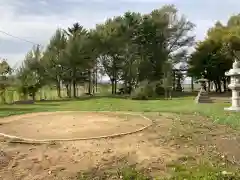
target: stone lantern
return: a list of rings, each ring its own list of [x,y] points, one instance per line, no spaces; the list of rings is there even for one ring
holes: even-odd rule
[[[233,64],[232,69],[225,73],[226,76],[230,76],[230,78],[231,80],[229,85],[228,86],[232,91],[232,106],[228,108],[225,108],[225,110],[231,111],[235,111],[240,112],[240,63],[236,58],[235,61]]]
[[[199,92],[196,98],[195,97],[195,102],[198,103],[210,103],[212,102],[208,95],[206,88],[207,88],[206,85],[208,80],[204,78],[200,78],[202,79],[199,79],[195,82],[200,83],[200,85],[201,87]]]

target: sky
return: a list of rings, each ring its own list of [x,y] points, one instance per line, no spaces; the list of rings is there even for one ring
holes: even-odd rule
[[[94,28],[96,24],[104,22],[107,18],[120,15],[127,11],[131,11],[144,13],[148,13],[166,4],[174,4],[178,9],[180,14],[184,14],[188,20],[192,21],[196,26],[194,32],[197,40],[202,40],[205,36],[208,29],[218,20],[219,20],[225,23],[231,15],[240,13],[240,0],[86,0],[88,1],[80,0],[0,0],[0,53],[0,58],[6,58],[11,65],[15,66],[19,65],[24,58],[25,54],[31,49],[32,44],[7,36],[1,32],[3,31],[11,34],[45,46],[57,28],[66,28],[77,22],[87,28]]]

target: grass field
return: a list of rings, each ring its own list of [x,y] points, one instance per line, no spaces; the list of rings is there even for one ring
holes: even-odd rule
[[[154,126],[145,132],[141,137],[134,135],[122,139],[110,140],[115,146],[108,148],[117,153],[112,156],[116,160],[108,160],[109,156],[102,162],[100,167],[83,171],[77,171],[77,174],[71,179],[112,179],[137,180],[146,180],[153,176],[162,179],[167,178],[173,180],[181,180],[185,179],[198,180],[235,180],[240,179],[239,173],[240,157],[239,153],[240,151],[240,135],[239,131],[240,125],[240,113],[232,113],[224,111],[223,108],[231,105],[222,101],[211,104],[194,104],[194,97],[175,98],[171,100],[153,100],[143,101],[126,99],[118,97],[100,97],[83,98],[69,101],[52,101],[38,102],[32,105],[4,105],[0,106],[0,117],[36,112],[57,111],[121,111],[140,112],[154,121]],[[125,159],[120,158],[118,147],[121,141],[123,144],[129,141],[130,145],[138,142],[141,149],[137,150],[133,153],[129,150],[127,158]],[[75,150],[79,145],[82,149],[84,147],[76,142],[70,146],[65,144],[58,145],[59,155],[62,147],[74,147]],[[142,161],[135,160],[130,160],[138,153],[146,152],[138,157],[144,158],[148,154],[150,159]],[[102,148],[106,149],[105,141],[98,141],[91,144],[99,144],[95,147],[89,149],[99,148],[99,152]],[[50,152],[49,148],[55,150],[56,147],[51,147],[39,146],[38,150],[45,147],[45,152]],[[24,151],[25,146],[18,145],[15,147],[19,151]],[[1,146],[7,149],[13,146],[5,143]],[[129,167],[125,165],[126,159],[130,163]],[[43,179],[49,179],[53,178],[52,173],[49,178],[44,177]],[[158,156],[158,160],[152,160]],[[57,172],[54,177],[58,177]],[[122,159],[116,161],[117,158]],[[33,148],[31,146],[26,148]]]
[[[66,111],[70,110],[77,111],[122,111],[145,112],[162,112],[187,113],[198,113],[208,117],[215,122],[227,124],[231,125],[234,127],[240,126],[240,113],[232,113],[224,111],[224,107],[230,106],[229,103],[220,102],[212,104],[194,104],[194,97],[176,98],[172,100],[151,100],[145,101],[125,99],[116,97],[97,97],[87,98],[88,97],[69,101],[54,101],[38,102],[33,105],[0,105],[0,116],[4,116],[13,115],[31,112],[52,111]]]

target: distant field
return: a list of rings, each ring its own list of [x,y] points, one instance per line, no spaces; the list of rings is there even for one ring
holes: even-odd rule
[[[58,97],[56,88],[44,87],[43,86],[36,94],[36,100],[44,99],[51,100],[55,100],[59,99]],[[21,94],[19,94],[16,90],[12,89],[11,90],[7,90],[5,93],[5,98],[7,103],[11,103],[15,101],[21,100]],[[107,94],[111,93],[111,86],[108,84],[99,84],[97,88],[97,92],[95,88],[95,93],[99,94],[99,93],[103,94]],[[77,96],[81,96],[85,93],[88,92],[88,88],[86,84],[85,88],[84,86],[78,86],[77,89]],[[63,87],[61,90],[61,94],[62,98],[67,98],[67,92],[66,88]],[[28,99],[31,99],[31,97],[28,97]],[[0,98],[0,104],[2,100]]]
[[[36,95],[36,100],[44,99],[51,100],[55,100],[59,99],[57,95],[57,91],[56,88],[44,87],[39,90]],[[21,96],[16,90],[12,89],[13,90],[7,90],[5,93],[5,98],[7,103],[11,103],[15,101],[21,100]],[[95,93],[104,95],[105,94],[111,94],[111,85],[109,84],[99,84],[97,88],[97,92],[95,89]],[[77,96],[80,96],[84,94],[84,93],[88,91],[88,89],[87,84],[84,88],[84,86],[81,86],[77,87]],[[191,89],[191,84],[183,84],[182,87],[183,87],[183,91],[188,92],[189,92],[193,89]],[[61,91],[61,94],[63,98],[66,98],[67,96],[67,92],[65,88],[63,87]],[[199,90],[200,86],[198,84],[194,84],[194,91],[195,91]],[[2,100],[0,98],[0,104]],[[121,85],[117,85],[120,87],[121,87]],[[29,99],[32,97],[28,97]]]

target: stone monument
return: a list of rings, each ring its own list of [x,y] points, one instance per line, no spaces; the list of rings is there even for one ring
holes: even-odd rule
[[[240,112],[240,63],[236,58],[235,61],[233,64],[232,69],[225,73],[226,76],[230,76],[230,84],[228,86],[232,91],[232,99],[231,97],[232,102],[232,106],[228,108],[223,108],[226,110],[231,111],[235,111]]]
[[[200,79],[199,80],[198,78],[197,83],[200,83],[201,87],[199,92],[196,98],[195,97],[195,102],[198,103],[211,103],[212,101],[209,97],[207,91],[207,89],[206,84],[208,80],[203,78]]]

